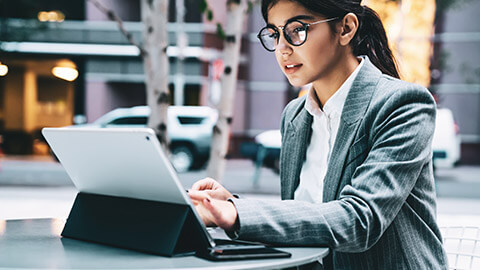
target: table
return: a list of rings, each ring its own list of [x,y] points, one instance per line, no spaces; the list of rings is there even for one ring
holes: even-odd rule
[[[322,259],[329,253],[328,248],[299,247],[279,248],[292,254],[292,258],[217,262],[212,262],[192,256],[170,258],[97,244],[60,237],[61,232],[65,224],[65,220],[59,219],[26,219],[24,220],[0,220],[0,269],[88,269],[215,269],[262,269],[291,267],[305,264]]]

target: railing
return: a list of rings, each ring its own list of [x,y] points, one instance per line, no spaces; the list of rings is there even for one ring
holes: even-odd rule
[[[43,42],[61,42],[84,43],[117,44],[128,44],[128,42],[119,30],[118,26],[115,22],[107,21],[75,21],[53,22],[41,22],[31,19],[0,19],[0,26],[1,32],[0,41],[20,41]],[[182,30],[186,32],[189,39],[189,46],[197,46],[203,44],[203,35],[206,33],[215,33],[215,29],[212,25],[200,23],[185,23]],[[143,29],[143,23],[139,22],[124,22],[124,26],[127,31],[131,32],[134,39],[140,41]],[[170,44],[175,44],[176,40],[176,32],[179,27],[177,23],[169,23],[166,28],[169,33],[169,40]]]

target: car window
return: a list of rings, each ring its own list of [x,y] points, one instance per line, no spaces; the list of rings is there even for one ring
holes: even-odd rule
[[[198,125],[202,123],[206,118],[205,117],[201,117],[185,116],[178,116],[178,119],[181,124],[186,125]]]
[[[118,118],[108,123],[108,125],[146,125],[147,123],[147,117],[124,117],[122,118]]]

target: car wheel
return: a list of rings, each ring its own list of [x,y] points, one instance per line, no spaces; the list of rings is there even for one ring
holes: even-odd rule
[[[273,163],[273,171],[278,174],[280,173],[280,162],[279,158],[276,158]]]
[[[184,146],[179,146],[174,148],[173,148],[171,152],[171,161],[177,172],[185,172],[189,170],[192,166],[194,161],[194,157],[192,152],[188,147]]]

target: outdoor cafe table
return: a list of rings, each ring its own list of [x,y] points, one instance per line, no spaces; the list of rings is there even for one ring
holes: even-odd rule
[[[260,269],[283,268],[301,265],[320,260],[328,254],[328,248],[298,247],[278,248],[292,254],[292,258],[230,261],[224,262],[214,262],[198,258],[194,256],[174,257],[173,258],[154,255],[61,237],[60,235],[66,221],[62,219],[25,219],[23,220],[0,220],[0,269]]]

